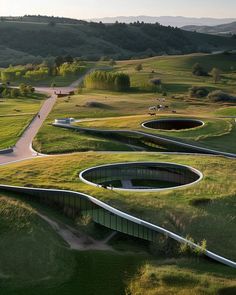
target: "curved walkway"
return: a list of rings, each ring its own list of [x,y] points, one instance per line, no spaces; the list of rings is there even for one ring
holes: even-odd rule
[[[36,88],[37,91],[48,93],[50,96],[44,103],[39,113],[41,117],[36,116],[16,144],[12,153],[0,157],[0,165],[5,165],[14,162],[24,160],[28,158],[37,157],[38,155],[32,148],[32,141],[53,107],[56,101],[56,96],[53,91],[59,91],[67,93],[72,90],[74,90],[74,85],[78,85],[82,81],[84,77],[81,77],[77,82],[70,87],[53,89],[51,88]],[[203,249],[198,245],[178,235],[163,228],[140,219],[120,211],[90,196],[76,192],[59,190],[39,189],[15,187],[4,185],[0,185],[0,189],[19,192],[30,190],[45,192],[52,192],[57,193],[62,192],[85,197],[86,198],[93,203],[108,211],[112,214],[119,216],[127,220],[163,234],[181,243],[187,244],[193,248],[202,251]],[[131,133],[140,135],[161,140],[167,143],[177,144],[177,145],[193,149],[199,152],[214,154],[229,157],[236,157],[235,154],[226,153],[204,148],[203,148],[169,139],[139,131],[121,130],[117,130],[114,132],[120,132]],[[204,254],[213,259],[226,265],[236,268],[236,262],[230,260],[204,249]],[[92,129],[83,128],[62,124],[56,124],[56,126],[65,128],[91,131]],[[111,132],[111,130],[104,130],[100,132]],[[98,131],[95,128],[94,131]]]

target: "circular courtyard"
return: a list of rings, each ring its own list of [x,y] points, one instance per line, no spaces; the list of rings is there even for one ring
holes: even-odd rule
[[[194,184],[201,180],[203,176],[201,172],[191,167],[183,165],[171,163],[151,162],[132,162],[130,163],[125,163],[111,164],[94,167],[85,170],[80,173],[80,178],[84,183],[95,186],[107,189],[129,191],[157,191],[187,186]]]
[[[159,119],[157,120],[152,120],[142,123],[142,126],[145,128],[151,129],[168,130],[185,130],[203,126],[204,124],[204,122],[200,120],[194,119]]]

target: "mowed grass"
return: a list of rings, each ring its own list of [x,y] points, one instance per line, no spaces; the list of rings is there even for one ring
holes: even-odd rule
[[[58,99],[57,103],[35,139],[34,146],[39,152],[50,153],[57,153],[59,147],[60,152],[92,150],[124,150],[128,148],[122,144],[118,145],[112,142],[108,142],[94,137],[91,141],[91,135],[87,137],[69,130],[54,130],[57,128],[50,126],[56,118],[74,117],[76,119],[87,120],[78,124],[85,127],[91,127],[105,129],[143,129],[140,124],[146,120],[155,119],[148,115],[148,107],[158,104],[157,98],[159,95],[149,93],[120,93],[95,91],[91,92],[84,91],[82,94],[73,96],[66,98]],[[214,111],[222,108],[222,104],[213,104],[208,101],[185,98],[183,97],[175,99],[168,96],[165,103],[170,107],[166,111],[160,112],[156,118],[163,117],[189,117],[202,119],[207,123],[204,127],[186,131],[172,132],[151,131],[146,129],[144,131],[153,133],[176,137],[188,140],[198,140],[210,137],[218,136],[230,133],[232,129],[232,120],[228,119],[216,119]],[[230,147],[224,150],[234,151],[234,147]],[[176,110],[178,114],[173,114],[171,110]],[[224,108],[227,109],[227,104]]]
[[[173,117],[172,111],[176,111],[178,116],[185,116],[201,118],[207,118],[207,123],[205,127],[196,129],[191,131],[177,132],[164,132],[168,136],[177,137],[184,140],[195,141],[197,140],[199,144],[205,144],[205,138],[213,138],[220,142],[220,148],[229,152],[234,152],[233,135],[229,135],[230,139],[230,144],[224,147],[224,138],[219,135],[231,134],[232,126],[232,121],[228,120],[215,120],[215,117],[234,114],[234,107],[232,103],[215,103],[211,102],[207,99],[195,99],[189,97],[189,88],[193,86],[203,86],[211,90],[221,89],[230,93],[235,94],[236,78],[236,73],[233,68],[235,63],[236,57],[234,54],[228,55],[222,54],[218,55],[192,54],[193,55],[156,57],[147,59],[139,60],[119,61],[113,70],[129,73],[131,80],[131,91],[126,93],[118,93],[107,91],[89,91],[84,88],[81,94],[65,98],[59,99],[57,103],[44,126],[40,131],[34,143],[35,148],[40,152],[49,153],[56,153],[58,145],[61,152],[91,150],[114,150],[112,142],[108,143],[101,142],[97,146],[98,140],[96,137],[91,140],[91,136],[87,139],[82,134],[74,133],[69,130],[65,131],[55,131],[55,128],[49,126],[56,118],[73,117],[77,119],[104,118],[104,125],[100,122],[88,123],[93,127],[99,126],[108,128],[112,127],[117,128],[122,125],[134,128],[140,127],[141,120],[136,122],[136,118],[127,118],[127,116],[141,116],[146,120],[149,107],[154,106],[161,103],[158,99],[162,97],[162,91],[167,92],[166,100],[164,104],[170,106],[166,111],[158,113],[158,117],[163,116]],[[192,66],[197,62],[201,63],[207,71],[214,67],[218,67],[222,72],[222,77],[221,81],[215,84],[212,77],[197,77],[192,75]],[[148,84],[151,78],[160,78],[162,81],[162,90],[157,93],[153,93]],[[140,63],[143,65],[143,70],[139,72],[135,71],[135,66]],[[61,133],[68,138],[68,148],[59,133]],[[120,144],[121,150],[127,149],[123,144]],[[206,145],[211,147],[211,141],[207,141]],[[212,140],[212,149],[216,146]],[[48,140],[50,134],[50,143]]]
[[[199,127],[183,130],[177,130],[171,131],[163,130],[147,129],[142,127],[142,123],[146,121],[158,119],[179,118],[190,118],[186,116],[179,117],[175,116],[160,115],[162,116],[153,117],[151,118],[147,116],[126,116],[117,118],[97,119],[85,120],[75,124],[75,125],[88,128],[102,130],[123,130],[136,130],[148,133],[159,135],[166,136],[183,141],[206,147],[215,149],[221,151],[236,153],[235,135],[236,125],[234,119],[215,119],[211,118],[195,117],[191,116],[191,118],[201,120],[204,122],[204,125]]]
[[[39,110],[45,96],[40,94],[34,94],[31,98],[25,97],[14,99],[8,98],[4,99],[0,99],[0,123],[1,125],[0,134],[1,139],[0,144],[0,149],[9,148],[7,147],[13,146],[21,135],[24,130]]]
[[[99,151],[103,151],[107,150],[112,151],[132,151],[132,148],[127,144],[123,144],[118,141],[112,140],[107,139],[95,136],[71,131],[67,131],[66,129],[61,130],[50,125],[46,125],[48,126],[44,126],[43,131],[41,130],[35,139],[33,143],[34,149],[44,154],[50,154],[71,153],[80,151],[81,152],[94,150]]]
[[[228,258],[236,260],[235,239],[236,235],[235,202],[235,184],[236,162],[232,159],[225,159],[221,157],[167,155],[163,155],[151,153],[136,153],[108,154],[91,152],[68,156],[60,156],[38,159],[10,165],[6,167],[1,167],[0,172],[0,183],[31,186],[50,188],[57,188],[73,190],[83,192],[91,195],[117,208],[158,225],[162,226],[183,236],[191,235],[197,243],[206,238],[208,249]],[[110,191],[90,186],[81,182],[79,178],[79,173],[86,168],[108,163],[130,162],[128,161],[141,161],[172,162],[189,165],[197,169],[203,173],[204,177],[202,181],[189,187],[175,190],[169,190],[157,193],[138,193],[118,192]]]

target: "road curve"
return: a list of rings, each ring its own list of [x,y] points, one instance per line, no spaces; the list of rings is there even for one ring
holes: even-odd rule
[[[82,82],[84,78],[92,69],[91,69],[82,76],[68,87],[57,87],[53,88],[49,87],[36,87],[35,90],[37,92],[44,93],[50,97],[46,99],[38,113],[33,119],[29,125],[24,131],[22,135],[13,148],[13,152],[6,154],[0,156],[0,165],[2,165],[14,162],[21,161],[26,159],[35,157],[42,156],[32,149],[32,143],[34,138],[38,132],[43,123],[46,119],[51,111],[55,103],[56,103],[57,97],[56,93],[68,94],[69,92],[74,91],[76,87]]]

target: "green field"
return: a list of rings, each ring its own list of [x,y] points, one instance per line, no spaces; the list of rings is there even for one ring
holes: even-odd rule
[[[148,253],[143,253],[140,247],[140,254],[122,253],[98,251],[74,251],[69,249],[67,244],[61,239],[47,223],[38,216],[38,212],[46,214],[55,219],[55,213],[49,210],[32,203],[30,204],[24,201],[24,196],[15,196],[11,197],[1,194],[0,199],[0,233],[1,237],[0,248],[0,274],[1,294],[5,295],[22,294],[43,294],[47,295],[62,294],[73,294],[76,292],[83,294],[124,294],[124,290],[127,284],[128,279],[134,275],[145,260],[150,258]],[[63,222],[68,221],[56,215],[58,219],[59,217]],[[107,287],[107,279],[109,279],[110,283]]]
[[[58,99],[53,109],[34,140],[33,147],[39,152],[51,154],[66,153],[62,155],[56,155],[28,160],[0,167],[0,183],[30,187],[53,188],[73,190],[90,195],[122,211],[160,226],[184,237],[192,238],[197,244],[206,241],[207,249],[236,262],[235,176],[236,172],[236,160],[217,156],[169,154],[158,153],[152,151],[169,151],[161,146],[154,146],[139,136],[130,134],[122,135],[122,130],[137,130],[172,138],[202,146],[236,153],[236,146],[235,103],[212,102],[207,98],[196,99],[189,96],[188,89],[192,86],[203,86],[211,90],[220,89],[236,96],[236,72],[232,68],[236,60],[236,55],[213,55],[197,54],[195,55],[158,57],[141,60],[118,61],[113,70],[129,73],[131,80],[131,90],[125,93],[82,89],[80,94]],[[160,240],[154,244],[120,234],[116,235],[109,243],[110,251],[87,250],[83,251],[71,250],[68,245],[45,220],[41,219],[38,213],[43,214],[65,227],[69,226],[76,230],[78,236],[84,234],[100,241],[110,235],[111,231],[81,218],[69,219],[59,212],[29,199],[24,195],[0,193],[0,293],[4,295],[54,295],[58,294],[119,295],[233,295],[236,291],[236,270],[182,250],[179,244],[160,235]],[[146,192],[138,193],[107,190],[85,184],[79,179],[79,173],[85,169],[99,165],[134,161],[167,162],[188,165],[203,172],[203,180],[191,186],[151,193]],[[14,137],[19,136],[24,127],[38,110],[43,99],[3,99],[0,105],[0,115],[2,146],[14,145]],[[165,131],[144,129],[140,124],[147,120],[157,118],[191,118],[203,120],[204,126],[182,131]],[[79,121],[75,125],[100,130],[105,129],[110,131],[105,135],[92,130],[78,132],[51,126],[55,119],[73,117]],[[208,70],[216,66],[222,70],[222,80],[215,85],[211,77],[196,77],[191,74],[191,67],[198,61]],[[149,107],[161,103],[156,99],[164,97],[162,92],[166,92],[165,101],[169,108],[151,117],[148,113]],[[149,80],[157,77],[161,79],[163,90],[156,92],[150,89]],[[134,66],[140,62],[143,66],[143,71],[137,72]],[[121,130],[116,137],[111,130]],[[72,81],[62,81],[62,86]],[[149,185],[143,180],[142,185]],[[133,183],[140,186],[140,181]],[[108,64],[102,61],[103,66]]]
[[[174,156],[149,153],[108,154],[91,152],[68,156],[59,156],[52,158],[39,159],[16,164],[1,168],[0,183],[9,184],[33,186],[38,186],[48,188],[59,188],[73,190],[83,192],[93,196],[106,202],[117,208],[146,220],[162,226],[184,236],[190,235],[198,242],[206,238],[209,249],[227,257],[232,259],[236,259],[236,254],[234,248],[235,238],[235,219],[233,218],[235,207],[234,201],[235,193],[234,177],[236,170],[235,161],[230,159],[225,159],[220,157],[188,156]],[[105,191],[101,189],[87,185],[81,182],[78,176],[83,169],[108,163],[115,163],[138,160],[139,161],[151,161],[172,162],[189,165],[197,169],[203,173],[204,179],[199,183],[186,188],[175,190],[169,190],[157,193],[135,193]],[[220,239],[224,243],[218,243]]]
[[[173,156],[135,153],[131,154],[114,155],[98,153],[81,153],[73,156],[59,156],[51,158],[32,160],[1,167],[0,183],[51,188],[60,188],[74,190],[87,193],[119,209],[164,227],[184,236],[191,236],[197,243],[206,238],[208,249],[231,259],[236,259],[234,247],[236,234],[234,213],[235,209],[234,199],[235,195],[234,180],[236,169],[235,163],[230,159],[187,156]],[[9,211],[4,208],[6,201],[3,195],[1,207],[4,213],[0,219],[2,226],[6,214],[6,225],[15,228],[17,223],[16,233],[12,235],[8,228],[5,232],[5,237],[0,244],[9,250],[9,256],[12,250],[17,257],[12,257],[12,261],[19,263],[22,268],[29,257],[36,257],[27,250],[28,244],[34,253],[38,252],[36,260],[32,260],[30,282],[25,279],[23,285],[21,276],[28,277],[28,272],[22,271],[20,277],[15,277],[12,282],[4,278],[2,282],[7,295],[13,294],[16,288],[20,294],[56,294],[60,287],[60,294],[66,294],[78,289],[87,294],[89,289],[91,294],[108,294],[123,294],[125,288],[130,289],[132,294],[145,288],[150,294],[162,290],[163,294],[187,294],[191,287],[193,294],[217,294],[218,290],[235,286],[235,270],[200,259],[196,259],[191,255],[187,257],[173,257],[169,253],[164,260],[163,253],[159,258],[147,251],[146,256],[134,254],[116,254],[108,252],[84,252],[68,251],[60,240],[45,224],[42,230],[42,222],[35,215],[38,205],[32,209],[27,205],[10,201],[14,209]],[[78,177],[80,171],[91,166],[113,162],[132,161],[136,160],[172,162],[191,165],[203,172],[204,178],[201,182],[188,188],[156,193],[130,193],[106,191],[81,183]],[[43,261],[47,261],[47,268],[43,267],[44,272],[40,273],[41,269],[35,266],[38,260],[42,266]],[[47,275],[51,277],[39,284],[34,275],[43,278]],[[0,271],[6,276],[13,264],[5,263],[9,269]],[[133,248],[123,242],[122,248],[133,252]],[[103,290],[108,277],[112,282],[107,290]],[[22,248],[18,249],[18,242],[11,243],[13,238],[15,242],[21,239]],[[46,209],[47,216],[59,216]],[[8,255],[4,254],[4,258],[0,253],[0,261],[4,261]],[[92,278],[93,284],[88,281],[88,272]],[[33,285],[38,287],[35,291],[31,290]],[[113,245],[119,248],[119,242]],[[186,277],[186,281],[182,281],[181,277]],[[66,267],[67,275],[63,274]],[[49,293],[47,287],[51,286]],[[27,236],[22,239],[22,234]]]
[[[56,118],[69,117],[86,120],[78,124],[83,127],[91,127],[101,129],[126,129],[143,130],[140,125],[146,120],[153,119],[148,114],[149,107],[161,103],[156,99],[163,97],[161,93],[152,92],[148,84],[150,79],[157,77],[162,80],[162,91],[167,92],[165,104],[170,108],[157,114],[157,117],[189,117],[201,119],[205,122],[205,126],[190,130],[174,132],[152,131],[146,129],[143,131],[173,137],[203,146],[214,148],[229,152],[236,152],[236,147],[234,143],[236,125],[234,120],[229,118],[220,118],[226,116],[235,116],[235,106],[231,103],[213,102],[206,98],[190,98],[188,91],[191,86],[203,86],[211,90],[219,89],[235,95],[236,73],[230,69],[235,62],[235,55],[209,55],[200,54],[194,55],[163,57],[157,57],[143,60],[125,61],[118,62],[113,71],[123,71],[130,74],[131,80],[131,92],[119,93],[104,91],[91,91],[84,89],[81,94],[68,98],[59,99],[52,112],[37,136],[33,146],[40,152],[47,153],[56,153],[60,145],[60,152],[92,150],[124,150],[124,142],[113,148],[114,142],[108,143],[106,137],[98,144],[98,139],[91,140],[91,136],[87,139],[81,134],[66,130],[59,131],[50,125]],[[222,70],[222,80],[215,85],[211,77],[198,77],[191,75],[192,67],[196,62],[200,62],[208,70],[215,66]],[[135,69],[135,65],[142,62],[143,70],[138,73]],[[66,148],[66,142],[63,138],[68,138],[68,145]],[[225,146],[225,136],[229,140]]]
[[[0,98],[0,122],[1,126],[0,133],[1,140],[0,145],[0,149],[9,148],[7,147],[13,146],[21,135],[24,130],[39,110],[45,96],[40,94],[36,94],[31,97],[24,97],[16,99],[6,98]]]
[[[31,295],[41,294],[50,295],[62,294],[62,295],[79,293],[104,295],[108,294],[121,295],[129,291],[129,294],[135,294],[145,290],[145,294],[150,294],[160,288],[165,290],[165,294],[178,294],[186,294],[191,286],[193,294],[198,294],[199,290],[212,295],[222,289],[235,290],[235,271],[224,266],[210,263],[201,259],[192,257],[165,259],[165,254],[160,257],[156,254],[151,254],[147,243],[134,246],[134,242],[122,235],[114,241],[118,251],[74,251],[69,249],[67,244],[62,240],[46,222],[39,217],[38,213],[46,215],[52,219],[76,227],[70,220],[53,211],[26,199],[24,195],[7,195],[1,192],[0,199],[0,232],[1,236],[0,249],[0,274],[1,294],[6,295],[24,294]],[[188,268],[191,263],[191,272]]]

